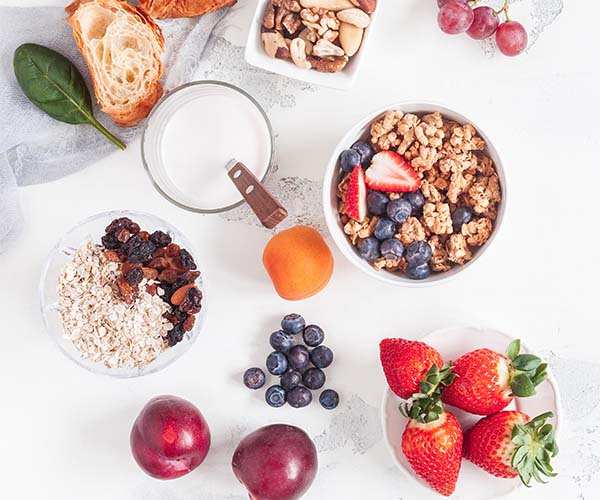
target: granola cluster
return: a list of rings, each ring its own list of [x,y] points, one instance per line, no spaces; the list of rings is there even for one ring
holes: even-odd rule
[[[385,150],[391,150],[400,154],[412,167],[421,179],[420,189],[424,199],[423,207],[398,226],[395,236],[405,247],[416,241],[427,241],[433,250],[429,264],[433,272],[444,272],[456,265],[461,265],[471,260],[477,248],[484,245],[492,233],[499,203],[502,197],[500,182],[492,161],[484,152],[485,143],[471,124],[462,125],[437,113],[419,115],[392,110],[371,124],[369,140],[375,153]],[[360,223],[346,214],[346,196],[349,174],[344,174],[338,188],[339,205],[338,210],[346,233],[354,245],[359,246],[363,239],[372,236],[378,217],[369,213]],[[385,259],[381,257],[371,262],[375,268],[402,272],[406,270],[406,259]],[[453,221],[453,214],[458,207],[469,210],[473,217],[469,222],[458,225]],[[403,197],[403,193],[386,193],[390,200]]]
[[[321,72],[332,73],[339,72],[346,66],[350,57],[354,56],[361,46],[365,30],[370,22],[370,15],[375,9],[377,0],[332,0],[269,0],[262,21],[261,38],[265,51],[269,56],[277,59],[290,60],[297,66],[304,69],[313,69]]]

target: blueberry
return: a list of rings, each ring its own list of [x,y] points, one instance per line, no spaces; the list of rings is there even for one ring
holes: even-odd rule
[[[281,386],[287,391],[288,391],[302,383],[302,374],[297,370],[293,370],[289,370],[281,376],[280,381]]]
[[[397,223],[402,223],[406,221],[410,216],[412,212],[412,205],[406,200],[402,198],[399,199],[391,200],[387,206],[387,209],[386,209],[388,217],[393,221]]]
[[[358,141],[352,145],[351,149],[355,150],[359,153],[360,157],[361,164],[365,166],[369,165],[374,153],[372,147],[367,143],[360,141]]]
[[[432,255],[432,250],[430,245],[425,241],[417,241],[409,244],[407,248],[405,253],[405,257],[409,265],[418,265],[426,263],[431,259]]]
[[[289,405],[295,408],[300,408],[308,406],[312,401],[312,395],[311,391],[306,388],[301,386],[297,386],[290,390],[287,396],[287,401]]]
[[[281,330],[274,332],[270,335],[269,342],[271,346],[274,350],[284,352],[288,352],[294,345],[293,339],[291,335]]]
[[[254,367],[246,370],[243,376],[244,385],[250,389],[256,390],[262,387],[265,383],[266,378],[264,372],[260,368]]]
[[[287,371],[288,367],[288,360],[285,354],[281,352],[276,351],[269,354],[266,360],[266,365],[267,369],[271,374],[276,375],[281,375]]]
[[[371,261],[376,259],[380,257],[380,242],[374,237],[368,237],[360,242],[358,249],[361,256],[365,259]]]
[[[396,223],[386,218],[382,218],[377,220],[374,229],[374,235],[378,240],[382,241],[393,237],[396,232],[397,228]]]
[[[282,329],[287,333],[292,334],[297,334],[302,332],[305,326],[305,322],[304,318],[300,315],[295,313],[292,313],[287,315],[282,319],[281,324]]]
[[[417,190],[413,192],[406,193],[403,198],[411,204],[413,211],[417,211],[421,209],[425,203],[425,199],[421,191],[422,190]]]
[[[404,246],[400,241],[395,238],[391,238],[382,242],[380,247],[381,253],[384,258],[389,259],[396,260],[401,258],[404,252]]]
[[[410,279],[417,280],[421,280],[427,278],[431,273],[431,269],[428,263],[423,263],[421,264],[409,264],[407,268],[407,274]]]
[[[298,369],[300,370],[306,367],[310,360],[310,353],[306,347],[299,345],[295,345],[290,351],[288,355],[289,366],[294,369]]]
[[[462,227],[463,224],[468,224],[472,220],[473,216],[472,210],[466,206],[458,206],[451,215],[452,220],[455,231],[459,231]]]
[[[340,166],[343,172],[348,173],[353,172],[354,168],[361,165],[361,156],[357,150],[351,149],[346,149],[340,154],[339,161]]]
[[[327,389],[320,394],[319,400],[320,404],[327,410],[331,410],[337,407],[339,403],[339,395],[335,390]]]
[[[280,407],[284,405],[286,401],[286,392],[280,385],[275,385],[268,388],[265,394],[265,400],[269,406],[274,407]]]
[[[315,347],[319,345],[323,342],[324,338],[324,332],[319,326],[315,325],[308,325],[304,330],[303,335],[303,339],[306,345],[311,347]]]
[[[312,350],[310,354],[310,359],[314,366],[318,368],[325,368],[332,364],[333,358],[333,352],[327,347],[321,345]]]
[[[369,191],[366,198],[367,202],[367,208],[369,213],[373,215],[383,215],[386,213],[386,209],[389,202],[390,201],[387,195],[379,191]]]
[[[325,383],[326,379],[325,373],[321,369],[317,368],[309,368],[303,375],[303,382],[305,386],[309,389],[316,390],[322,388]]]

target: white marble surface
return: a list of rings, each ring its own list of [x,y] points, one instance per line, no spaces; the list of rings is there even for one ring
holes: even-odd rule
[[[482,262],[460,278],[442,286],[413,290],[389,287],[370,281],[335,252],[336,266],[331,285],[316,298],[289,304],[275,295],[259,260],[269,233],[252,223],[243,209],[224,217],[193,215],[170,205],[154,191],[142,168],[138,143],[64,180],[21,190],[27,225],[18,245],[0,258],[2,311],[0,327],[5,342],[0,349],[0,385],[4,391],[0,421],[0,464],[3,498],[154,500],[242,500],[246,496],[228,466],[233,449],[242,434],[272,421],[301,425],[314,437],[320,451],[320,475],[305,499],[418,499],[423,495],[395,469],[382,440],[378,413],[384,382],[377,360],[377,341],[384,336],[402,335],[416,338],[433,329],[460,324],[484,325],[521,337],[548,356],[563,395],[564,411],[557,468],[560,475],[549,486],[520,491],[511,498],[597,500],[600,486],[600,375],[597,307],[600,272],[598,268],[597,187],[600,181],[596,150],[600,93],[600,70],[597,65],[599,5],[588,0],[569,0],[556,20],[547,12],[560,10],[561,0],[515,1],[514,15],[540,36],[527,54],[515,59],[503,58],[465,37],[445,37],[435,26],[435,0],[385,0],[357,86],[350,93],[315,88],[247,68],[240,57],[254,3],[242,0],[212,43],[199,76],[226,80],[246,88],[266,107],[277,134],[277,171],[269,182],[288,204],[294,219],[322,226],[319,203],[322,170],[332,147],[345,130],[372,109],[399,99],[433,99],[474,117],[501,150],[510,179],[509,214],[502,234]],[[143,379],[123,381],[101,378],[85,372],[62,356],[44,332],[38,308],[37,283],[45,255],[61,233],[87,215],[119,207],[154,212],[181,228],[198,248],[210,278],[210,307],[207,328],[189,353],[171,368]],[[282,314],[295,310],[324,327],[338,359],[329,371],[331,384],[343,394],[340,409],[327,413],[316,404],[304,411],[267,408],[260,395],[246,390],[239,381],[245,367],[260,363],[268,351],[267,337]],[[188,398],[201,408],[212,427],[214,445],[204,466],[186,477],[172,482],[158,482],[142,474],[130,456],[128,438],[133,419],[149,397],[169,392]],[[63,4],[58,0],[0,0],[0,5]]]

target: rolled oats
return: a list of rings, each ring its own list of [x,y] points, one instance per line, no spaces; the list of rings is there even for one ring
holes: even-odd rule
[[[453,231],[450,209],[448,203],[441,203],[426,203],[423,207],[423,217],[425,225],[435,234],[441,235],[442,234],[451,234]]]
[[[446,248],[449,260],[457,264],[463,264],[472,259],[472,254],[467,244],[466,238],[461,234],[452,234],[449,238],[446,244]]]
[[[461,234],[466,237],[466,240],[469,245],[478,246],[482,246],[489,238],[493,229],[493,225],[491,220],[487,218],[479,218],[461,226]]]

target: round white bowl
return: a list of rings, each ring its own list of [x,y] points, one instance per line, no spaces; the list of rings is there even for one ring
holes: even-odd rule
[[[472,266],[480,259],[498,235],[505,216],[508,195],[506,174],[499,154],[489,137],[485,133],[474,121],[442,105],[428,102],[397,102],[379,109],[368,115],[350,129],[343,137],[334,150],[328,163],[325,174],[323,185],[323,203],[326,223],[336,245],[345,257],[360,270],[379,281],[394,285],[416,287],[437,284],[446,281]],[[342,151],[349,148],[353,143],[360,139],[365,140],[369,135],[370,124],[384,115],[387,110],[396,109],[409,113],[424,114],[439,112],[445,117],[455,121],[460,124],[470,123],[475,127],[479,135],[486,143],[485,153],[493,160],[499,179],[502,191],[502,199],[499,204],[497,218],[494,224],[494,229],[488,241],[481,247],[474,250],[472,260],[463,265],[454,266],[450,271],[434,273],[424,280],[413,280],[401,274],[389,272],[384,270],[378,271],[372,267],[370,263],[362,258],[343,230],[338,211],[337,185],[340,179],[340,171],[338,165],[338,158]]]
[[[503,353],[513,338],[504,333],[491,329],[465,326],[450,328],[435,331],[420,339],[439,351],[444,360],[452,360],[469,351],[486,347]],[[400,399],[386,386],[384,391],[381,411],[385,442],[395,464],[402,473],[416,484],[421,492],[420,499],[437,499],[443,498],[413,473],[401,449],[402,436],[407,420],[399,411]],[[456,489],[452,497],[462,500],[495,500],[510,494],[523,485],[519,479],[506,479],[494,477],[466,460],[463,460]],[[561,419],[561,404],[559,390],[552,373],[548,370],[548,377],[537,388],[537,395],[527,398],[517,398],[505,409],[521,411],[532,417],[551,410],[555,416],[549,422],[553,424],[557,440]],[[453,413],[459,420],[463,429],[468,429],[483,417],[471,414],[445,404],[447,410]],[[521,342],[521,353],[533,352]],[[533,488],[545,486],[534,484]]]
[[[205,323],[206,317],[206,277],[202,266],[188,239],[177,229],[165,221],[153,215],[134,211],[112,211],[94,215],[82,221],[65,233],[51,251],[43,268],[39,288],[40,307],[47,332],[66,357],[85,369],[94,373],[121,378],[137,377],[157,372],[179,359],[191,346],[198,337]],[[119,217],[128,217],[139,224],[143,230],[150,232],[160,230],[170,234],[174,242],[189,251],[194,258],[202,275],[195,281],[203,294],[201,311],[197,314],[193,331],[185,333],[183,340],[174,346],[165,350],[152,362],[146,365],[133,368],[111,368],[83,357],[81,353],[65,335],[63,324],[58,305],[57,283],[65,265],[71,260],[72,256],[83,242],[88,241],[99,243],[105,228],[113,220]]]

